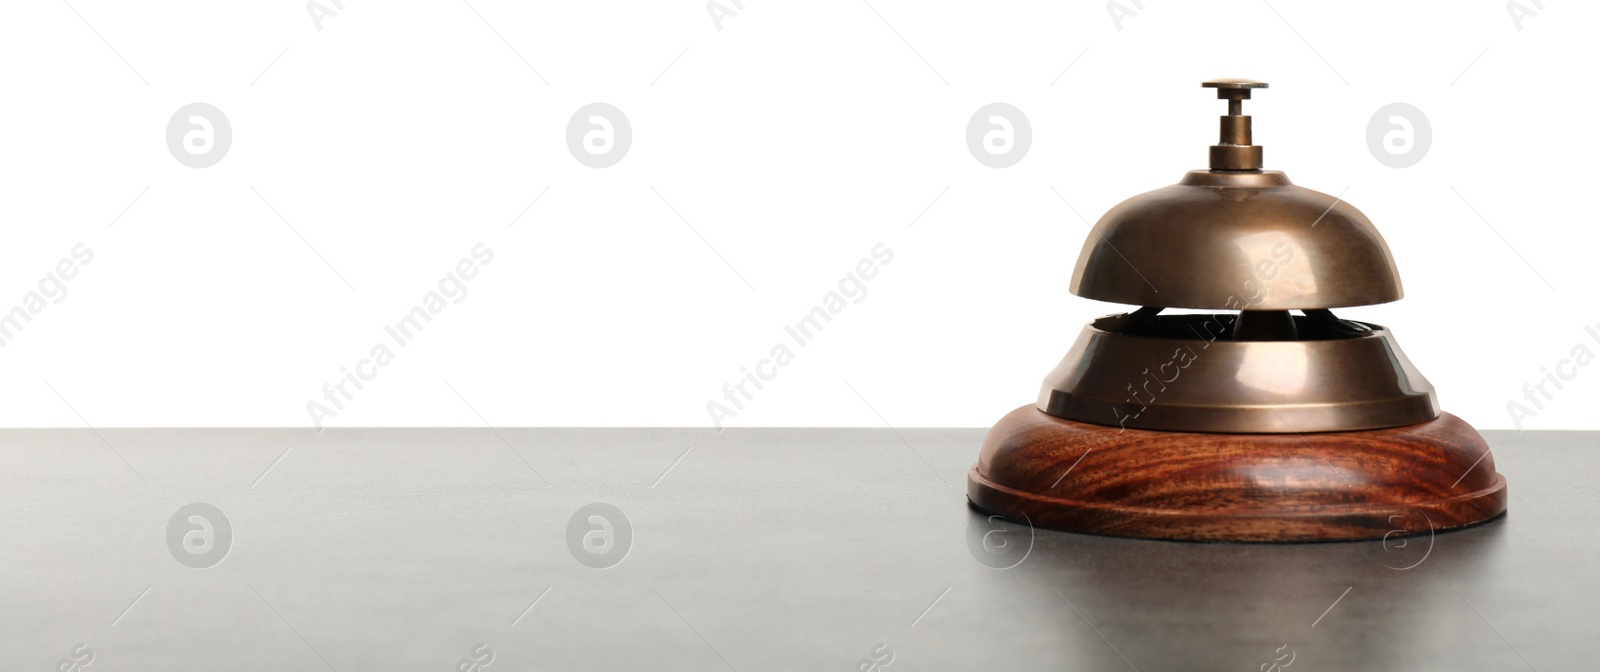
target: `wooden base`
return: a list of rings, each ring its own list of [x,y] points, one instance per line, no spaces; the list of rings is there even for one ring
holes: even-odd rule
[[[1488,446],[1470,425],[1449,413],[1424,423],[1391,429],[1303,434],[1222,434],[1126,430],[1059,419],[1026,405],[1008,414],[986,435],[978,463],[968,473],[968,498],[979,509],[1039,527],[1103,535],[1176,540],[1276,542],[1352,540],[1423,534],[1474,525],[1502,515],[1506,509],[1506,481],[1496,471]]]

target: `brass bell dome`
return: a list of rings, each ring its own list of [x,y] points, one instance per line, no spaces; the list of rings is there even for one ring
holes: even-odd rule
[[[1036,408],[1048,415],[1085,423],[1161,431],[1271,433],[1354,431],[1403,426],[1433,420],[1440,412],[1433,386],[1406,358],[1388,328],[1340,318],[1329,309],[1391,302],[1403,297],[1390,250],[1370,220],[1339,198],[1291,184],[1283,172],[1262,170],[1262,147],[1252,144],[1250,117],[1242,115],[1241,103],[1265,83],[1232,79],[1204,82],[1229,102],[1229,115],[1221,117],[1221,143],[1211,148],[1211,169],[1190,171],[1178,184],[1133,197],[1108,211],[1087,237],[1070,290],[1085,298],[1141,306],[1130,313],[1105,317],[1085,327],[1072,349],[1042,384]],[[1167,307],[1229,312],[1206,315],[1160,314]]]
[[[1135,196],[1112,208],[1101,218],[1086,241],[1076,265],[1069,291],[1085,298],[1132,305],[1225,310],[1303,310],[1379,304],[1403,298],[1400,279],[1386,242],[1363,213],[1334,196],[1294,185],[1282,171],[1262,171],[1262,148],[1251,143],[1251,117],[1241,114],[1241,102],[1266,83],[1235,79],[1207,81],[1203,86],[1217,89],[1219,98],[1229,100],[1229,115],[1221,117],[1221,142],[1211,148],[1211,169],[1191,171],[1177,184]]]

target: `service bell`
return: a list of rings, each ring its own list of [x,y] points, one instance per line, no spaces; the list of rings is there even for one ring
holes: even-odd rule
[[[1190,170],[1177,184],[1135,196],[1110,209],[1096,224],[1077,261],[1069,290],[1082,297],[1139,307],[1092,321],[1043,384],[1037,403],[1014,410],[992,428],[969,475],[969,499],[978,509],[1036,526],[1115,536],[1200,540],[1293,541],[1377,538],[1402,534],[1424,534],[1481,523],[1505,513],[1506,487],[1482,438],[1468,423],[1440,411],[1433,388],[1402,352],[1391,331],[1379,325],[1344,319],[1331,310],[1396,301],[1404,294],[1394,260],[1380,233],[1359,209],[1333,196],[1297,186],[1281,171],[1263,170],[1263,154],[1241,105],[1266,83],[1228,78],[1203,83],[1230,105],[1207,170]],[[1161,314],[1167,308],[1224,312]]]

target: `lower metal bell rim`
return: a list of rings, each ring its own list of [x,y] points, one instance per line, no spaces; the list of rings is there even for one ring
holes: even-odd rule
[[[1406,357],[1389,331],[1380,325],[1357,323],[1367,332],[1347,337],[1281,341],[1234,341],[1227,338],[1227,315],[1175,315],[1157,317],[1164,322],[1160,337],[1113,332],[1117,315],[1086,325],[1075,345],[1044,381],[1036,408],[1052,416],[1080,422],[1130,429],[1225,433],[1296,433],[1353,431],[1397,427],[1429,421],[1441,414],[1433,387]]]

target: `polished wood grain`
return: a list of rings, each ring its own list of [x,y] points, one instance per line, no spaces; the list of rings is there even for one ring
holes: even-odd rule
[[[1488,446],[1470,425],[1449,413],[1424,423],[1382,430],[1299,434],[1221,434],[1126,430],[1059,419],[1028,405],[1009,413],[986,435],[978,463],[969,471],[969,499],[979,509],[1039,527],[1114,536],[1209,541],[1313,541],[1367,539],[1430,533],[1478,524],[1506,512],[1506,482],[1496,471]]]

